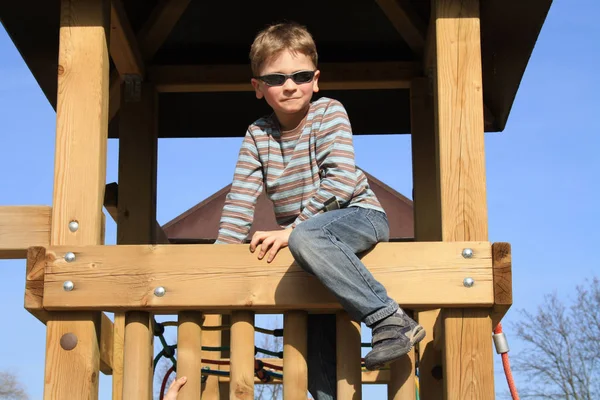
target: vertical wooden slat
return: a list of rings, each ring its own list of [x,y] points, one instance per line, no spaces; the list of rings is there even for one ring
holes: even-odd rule
[[[203,318],[201,312],[193,311],[179,312],[178,320],[177,375],[178,378],[185,376],[187,377],[187,382],[178,394],[178,400],[197,400],[201,398],[201,366],[202,328]]]
[[[284,374],[283,382],[284,400],[306,400],[308,391],[307,347],[307,322],[308,316],[306,312],[300,311],[289,311],[284,314],[284,356],[283,360]]]
[[[362,396],[361,350],[361,341],[360,324],[352,320],[347,312],[341,311],[336,314],[336,350],[337,372],[337,398],[342,399],[360,400]]]
[[[119,121],[119,168],[117,238],[117,244],[131,244],[156,243],[155,223],[156,219],[156,180],[158,131],[157,124],[157,94],[152,84],[142,84],[140,101],[126,101],[122,98]],[[124,399],[151,399],[153,395],[152,391],[153,375],[152,365],[153,347],[152,316],[146,312],[126,312],[125,317],[124,368],[123,391]],[[123,87],[121,92],[125,97],[125,91]]]
[[[433,16],[435,23],[436,49],[435,116],[439,156],[442,229],[442,240],[447,241],[482,241],[488,239],[484,143],[484,112],[482,90],[479,0],[465,0],[458,2],[451,0],[433,0]],[[442,310],[444,330],[443,369],[446,399],[494,399],[494,391],[490,310],[472,309]]]
[[[441,203],[440,194],[439,166],[434,119],[433,84],[426,78],[417,78],[411,82],[411,135],[413,170],[414,231],[415,241],[442,241]],[[431,319],[431,313],[439,314],[439,310],[416,312],[418,322],[423,326],[427,334],[425,338],[419,343],[420,391],[421,398],[431,400],[441,400],[443,396],[443,382],[439,376],[431,374],[438,364],[441,369],[441,352],[436,351],[433,346],[433,331],[435,319]]]
[[[50,245],[96,245],[101,243],[102,205],[106,171],[106,151],[108,128],[108,81],[109,77],[108,32],[110,9],[109,1],[87,0],[61,0],[61,8],[58,65],[57,115],[52,223],[50,235]],[[100,313],[52,313],[47,323],[44,399],[67,398],[98,399]],[[69,221],[78,220],[79,228],[74,233],[69,229]]]
[[[231,316],[231,329],[230,388],[230,400],[254,400],[254,394],[254,316],[253,312],[247,311],[234,311]]]
[[[202,400],[220,400],[220,396],[219,376],[209,375],[206,380],[206,382],[202,384]],[[221,347],[221,331],[205,329],[202,334],[202,346],[213,347]],[[204,317],[203,327],[221,326],[222,322],[221,314],[207,314]],[[205,359],[218,359],[220,352],[208,351],[201,351],[201,357]],[[202,364],[202,367],[216,368],[214,365],[206,364]]]
[[[221,330],[221,347],[231,347],[231,329]],[[230,382],[220,382],[219,384],[220,396],[221,400],[229,398],[230,388]],[[231,326],[231,315],[227,314],[223,314],[221,317],[221,324],[224,326]],[[229,350],[222,350],[221,353],[221,358],[230,358],[231,354]]]
[[[125,326],[125,313],[115,313],[114,317],[113,332],[113,363],[112,386],[112,400],[123,400],[123,369],[124,353],[123,355],[124,348]]]
[[[390,379],[387,388],[387,396],[388,400],[415,400],[416,396],[415,375],[415,351],[410,351],[407,356],[400,359],[390,365]]]

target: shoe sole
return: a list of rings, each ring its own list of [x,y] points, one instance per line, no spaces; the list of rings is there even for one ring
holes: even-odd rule
[[[409,346],[393,345],[374,354],[377,358],[381,357],[376,364],[370,365],[365,361],[366,368],[371,371],[380,369],[399,359],[408,353],[414,346],[425,338],[426,332],[422,326],[417,326],[413,332],[409,342]]]

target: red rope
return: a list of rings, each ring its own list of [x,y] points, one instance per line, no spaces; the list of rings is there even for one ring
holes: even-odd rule
[[[174,370],[174,366],[171,366],[171,367],[166,373],[163,379],[161,386],[159,399],[162,400],[164,397],[166,386],[166,385],[171,374]]]
[[[501,354],[503,366],[510,392],[513,400],[519,400],[519,396],[517,390],[512,374],[509,361],[508,352]],[[494,334],[499,334],[503,332],[501,323],[498,323],[497,327],[494,330]]]
[[[268,363],[263,361],[263,365],[266,367],[276,370],[278,370],[283,371],[283,367],[281,366],[276,365]]]

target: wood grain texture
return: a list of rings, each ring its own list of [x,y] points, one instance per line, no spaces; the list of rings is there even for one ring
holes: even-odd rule
[[[201,360],[202,344],[202,330],[203,318],[202,313],[194,311],[185,311],[178,314],[177,361],[177,378],[187,377],[187,382],[180,391],[177,398],[179,400],[197,400],[201,398],[201,372],[202,364]]]
[[[56,139],[52,219],[50,243],[56,245],[97,245],[102,243],[102,202],[106,171],[106,150],[108,130],[108,100],[109,80],[108,31],[110,15],[110,1],[86,0],[62,0],[59,41]],[[101,326],[99,313],[70,313],[66,314],[52,313],[47,323],[45,376],[44,399],[97,399],[100,361],[99,339]],[[73,334],[79,341],[73,350],[64,350],[59,342],[65,333]],[[71,232],[68,227],[70,221],[77,221],[80,228],[75,232]]]
[[[492,245],[493,268],[494,274],[494,304],[492,316],[492,326],[495,328],[507,312],[513,303],[512,290],[512,265],[511,246],[509,243],[497,242]]]
[[[362,399],[362,393],[361,356],[361,332],[360,323],[352,320],[347,312],[341,311],[336,314],[336,352],[337,374],[337,397],[341,399],[358,400]]]
[[[208,375],[206,382],[202,384],[202,400],[220,400],[220,393],[219,376]],[[211,347],[221,347],[221,335],[222,331],[212,330],[207,330],[205,329],[202,334],[202,346]],[[220,314],[206,314],[204,317],[203,327],[220,326],[222,325],[222,318]],[[203,359],[210,359],[221,358],[219,352],[207,351],[200,352]],[[214,368],[214,365],[208,364],[202,364],[202,367],[209,367]]]
[[[124,349],[125,327],[125,313],[115,313],[114,317],[113,334],[113,362],[112,366],[113,371],[112,378],[112,400],[123,400],[123,389]]]
[[[129,74],[134,74],[143,77],[145,73],[145,69],[142,55],[139,48],[136,37],[132,29],[123,5],[122,0],[111,0],[111,15],[110,54],[117,70],[121,76]]]
[[[123,391],[123,399],[140,400],[151,400],[153,397],[152,382],[153,372],[153,343],[154,339],[152,327],[152,319],[149,313],[145,312],[127,312],[125,319],[124,356]],[[138,344],[136,341],[142,341]]]
[[[234,311],[231,315],[231,356],[230,363],[231,367],[229,400],[254,400],[254,317],[254,313],[247,311]]]
[[[444,309],[443,316],[445,342],[443,355],[444,369],[444,384],[447,399],[494,399],[493,353],[491,335],[491,322],[489,310],[461,309]]]
[[[436,46],[437,61],[435,90],[436,98],[436,124],[438,131],[439,156],[442,206],[442,219],[443,239],[449,241],[478,240],[488,240],[484,145],[483,108],[481,64],[479,6],[479,0],[467,0],[459,2],[451,0],[435,0]]]
[[[106,375],[111,375],[112,373],[113,360],[114,332],[113,322],[108,317],[105,313],[101,313],[100,340],[100,371]]]
[[[417,314],[419,324],[423,326],[426,331],[426,337],[419,343],[418,348],[420,357],[419,362],[420,399],[443,399],[444,393],[443,381],[441,376],[437,375],[434,371],[441,372],[442,362],[442,354],[441,350],[436,349],[434,344],[435,326],[437,321],[441,314],[439,309],[422,311]]]
[[[48,246],[50,242],[51,207],[47,206],[0,206],[0,259],[14,259],[27,257],[27,249],[32,246]]]
[[[308,391],[307,343],[307,326],[308,314],[304,311],[289,311],[284,314],[284,332],[283,363],[284,373],[283,400],[306,400]]]
[[[210,245],[129,245],[128,246],[51,247],[46,252],[47,263],[44,287],[44,309],[53,310],[80,308],[109,310],[130,309],[148,309],[156,312],[173,310],[194,309],[206,311],[222,309],[251,309],[260,310],[311,309],[332,310],[341,308],[339,303],[318,281],[295,264],[289,250],[283,249],[270,265],[249,252],[246,245],[230,245],[226,247]],[[381,243],[363,257],[363,261],[376,278],[385,285],[391,297],[410,308],[420,306],[491,306],[493,302],[493,289],[490,244],[485,242],[421,243]],[[77,289],[66,293],[62,288],[63,280],[73,280]],[[474,258],[466,259],[460,254],[465,246],[474,249]],[[473,277],[477,283],[472,288],[465,288],[462,283],[465,276]],[[68,264],[63,257],[66,251],[76,251],[76,260]],[[156,286],[163,286],[167,293],[160,298],[153,295]]]
[[[404,357],[390,365],[389,380],[387,387],[387,400],[415,400],[416,396],[415,373],[415,351],[413,349]]]

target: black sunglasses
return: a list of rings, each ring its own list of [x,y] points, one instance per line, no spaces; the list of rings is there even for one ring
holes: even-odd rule
[[[274,73],[256,77],[254,78],[260,80],[268,86],[281,86],[290,78],[297,84],[303,84],[311,82],[313,79],[316,71],[311,71],[308,70],[304,71],[299,71],[292,74],[288,74]]]

